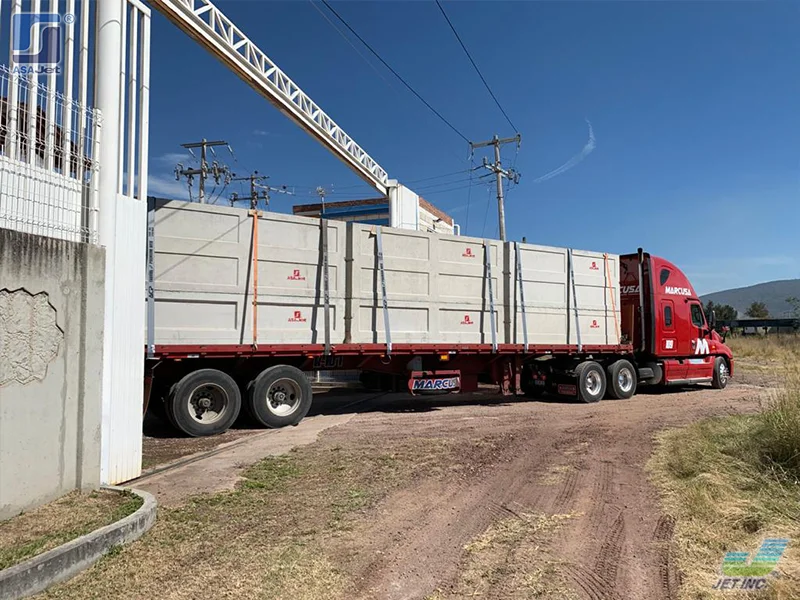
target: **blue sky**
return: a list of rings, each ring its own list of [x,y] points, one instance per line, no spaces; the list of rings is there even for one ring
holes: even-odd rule
[[[635,251],[639,245],[684,267],[700,293],[776,279],[800,277],[800,236],[796,234],[800,199],[800,4],[732,2],[469,2],[446,2],[444,7],[524,140],[515,163],[523,178],[509,193],[506,206],[508,239],[620,253]],[[166,195],[184,193],[171,174],[180,143],[206,137],[228,139],[236,152],[236,162],[223,151],[219,153],[240,175],[254,169],[271,176],[270,184],[294,186],[296,196],[273,196],[273,209],[288,212],[292,204],[315,201],[310,188],[334,185],[335,199],[375,196],[342,163],[159,15],[154,13],[151,114],[151,194]],[[469,168],[467,145],[433,115],[358,44],[370,67],[308,1],[274,2],[221,0],[216,4],[397,180],[408,182]],[[433,2],[335,2],[334,7],[432,104],[471,140],[515,134],[490,98]],[[497,235],[496,202],[483,185],[468,189],[440,192],[467,184],[464,174],[408,186],[453,215],[468,235]],[[557,177],[538,183],[534,180],[578,154],[587,142],[587,118],[592,123],[597,145],[578,165]],[[516,158],[513,146],[503,149],[508,165]]]

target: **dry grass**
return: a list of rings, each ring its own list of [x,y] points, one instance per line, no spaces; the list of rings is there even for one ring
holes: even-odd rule
[[[6,521],[0,523],[0,570],[14,565],[125,517],[139,508],[142,502],[140,498],[132,494],[105,490],[101,490],[85,494],[74,492],[66,495],[50,503]]]
[[[428,476],[437,474],[444,466],[458,461],[452,443],[438,439],[404,439],[377,450],[367,441],[355,440],[345,448],[326,441],[296,449],[285,456],[265,459],[244,472],[245,479],[234,492],[197,496],[181,507],[160,509],[157,523],[145,537],[65,584],[49,589],[46,597],[61,598],[249,598],[285,600],[313,600],[346,598],[352,586],[348,574],[338,569],[326,553],[327,542],[347,532],[367,507],[421,472]]]
[[[561,600],[570,600],[574,597],[558,568],[558,564],[543,550],[543,544],[562,523],[574,515],[550,515],[522,513],[517,516],[493,523],[484,533],[465,546],[465,556],[460,567],[458,578],[449,589],[438,589],[426,600],[442,600],[468,598],[557,598]]]
[[[800,599],[800,372],[787,361],[798,349],[791,343],[788,347],[776,345],[785,387],[765,401],[760,412],[754,415],[725,417],[703,421],[682,429],[665,432],[659,437],[657,450],[649,465],[655,482],[661,489],[667,513],[676,518],[677,558],[679,567],[684,574],[681,597],[694,599],[720,597],[729,592],[712,592],[711,585],[719,578],[722,556],[728,551],[754,552],[765,537],[789,537],[792,541],[778,566],[781,578],[771,578],[768,589],[759,593],[759,598],[781,600]],[[755,344],[772,347],[772,341],[758,340]]]

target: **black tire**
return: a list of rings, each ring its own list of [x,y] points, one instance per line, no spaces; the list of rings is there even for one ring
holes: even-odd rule
[[[637,372],[629,361],[621,359],[611,364],[608,368],[607,381],[607,386],[608,396],[613,399],[629,399],[635,394],[637,385]]]
[[[599,402],[605,395],[607,383],[605,371],[599,363],[592,361],[587,361],[579,364],[576,368],[575,372],[578,390],[578,397],[582,402],[589,403]]]
[[[712,376],[712,387],[715,389],[724,389],[727,385],[729,378],[729,370],[727,362],[724,357],[716,357],[714,364],[714,368]]]
[[[294,367],[285,365],[277,365],[264,370],[250,385],[248,391],[248,409],[250,413],[261,425],[271,428],[278,428],[290,425],[296,425],[304,418],[310,409],[312,402],[312,388],[310,383],[303,372]]]
[[[190,436],[197,437],[216,435],[225,432],[238,418],[241,407],[241,395],[238,385],[229,375],[214,369],[201,369],[186,375],[173,387],[166,402],[165,409],[170,422],[181,431]]]

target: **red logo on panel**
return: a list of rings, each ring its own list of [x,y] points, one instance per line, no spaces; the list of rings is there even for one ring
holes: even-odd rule
[[[590,323],[590,328],[598,328],[600,327],[597,321],[598,320],[592,320],[591,325]]]
[[[464,319],[461,322],[462,325],[474,325],[474,320],[473,322],[468,314],[464,315]]]
[[[591,266],[588,268],[591,270],[599,270],[599,268],[597,265],[596,261],[592,261]]]
[[[287,280],[305,281],[306,277],[301,275],[300,269],[294,269],[291,275],[287,276]]]
[[[295,310],[294,312],[294,316],[288,319],[289,322],[299,322],[303,323],[307,321],[307,319],[303,317],[302,318],[302,314],[300,310]]]
[[[472,251],[471,247],[467,247],[462,255],[464,257],[471,258],[475,258],[475,256]]]

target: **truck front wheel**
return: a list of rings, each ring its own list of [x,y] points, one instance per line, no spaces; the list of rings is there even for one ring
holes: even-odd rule
[[[214,369],[201,369],[186,375],[173,387],[166,402],[165,408],[171,423],[184,433],[193,437],[209,436],[223,433],[234,423],[239,414],[241,406],[241,396],[238,385],[229,375]]]
[[[575,369],[575,373],[578,385],[578,398],[585,403],[591,403],[599,401],[605,395],[607,382],[605,370],[597,362],[591,361],[586,361],[578,365]]]
[[[727,361],[722,357],[716,357],[714,364],[714,370],[712,376],[712,387],[715,389],[724,389],[727,385],[729,377],[729,373]]]
[[[264,370],[249,386],[248,408],[253,417],[262,425],[271,428],[278,428],[290,425],[296,425],[304,418],[310,409],[312,401],[312,388],[304,373],[295,367],[284,365],[277,365]]]
[[[631,363],[623,358],[611,364],[608,368],[608,392],[610,397],[614,399],[629,399],[635,394],[637,381],[637,377],[636,372]]]

